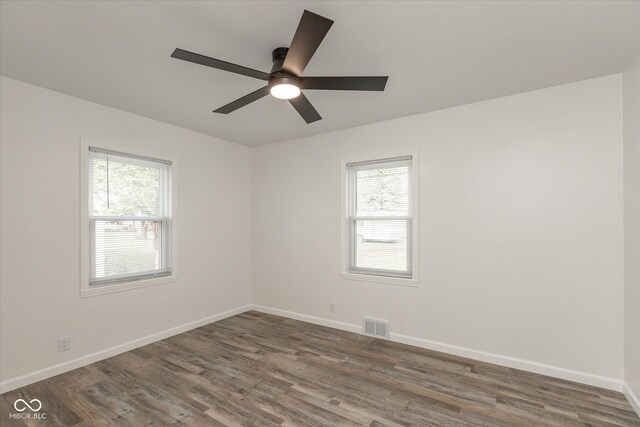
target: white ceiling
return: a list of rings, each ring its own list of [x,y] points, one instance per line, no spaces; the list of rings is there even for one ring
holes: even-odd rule
[[[592,1],[542,2],[404,2],[397,1],[353,2],[322,1],[248,2],[165,1],[121,2],[2,1],[0,8],[0,73],[6,76],[239,143],[253,146],[316,134],[619,72],[640,48],[640,2]],[[304,8],[336,21],[304,73],[308,75],[390,75],[385,92],[307,91],[307,96],[324,119],[308,126],[288,103],[268,96],[226,116],[211,111],[264,85],[262,81],[170,58],[172,51],[177,47],[268,72],[271,66],[271,52],[275,47],[288,46]]]

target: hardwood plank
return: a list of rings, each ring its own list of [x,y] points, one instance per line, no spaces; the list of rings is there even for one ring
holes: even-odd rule
[[[35,420],[9,420],[15,398],[41,398],[48,425],[73,426],[132,426],[155,425],[232,426],[370,426],[374,427],[433,426],[640,426],[640,420],[621,393],[383,340],[258,312],[247,312],[157,342],[2,395],[0,399],[0,424],[19,427],[44,424]]]

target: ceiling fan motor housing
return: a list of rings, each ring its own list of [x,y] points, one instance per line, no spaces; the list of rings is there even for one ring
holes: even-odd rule
[[[282,66],[289,48],[281,47],[275,49],[272,53],[273,66],[271,70],[270,77],[268,81],[268,85],[270,88],[277,85],[286,84],[293,85],[299,88],[301,88],[300,78],[282,71]]]
[[[284,60],[289,49],[289,48],[284,47],[281,47],[274,49],[272,53],[272,59],[275,64],[276,62],[277,61],[284,61]]]
[[[286,84],[295,86],[301,89],[301,84],[298,78],[288,75],[284,73],[275,73],[269,78],[268,85],[270,88],[274,86],[279,85]]]

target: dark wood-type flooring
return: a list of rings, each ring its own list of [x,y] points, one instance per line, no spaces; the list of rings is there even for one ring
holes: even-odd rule
[[[203,426],[534,426],[540,425],[640,426],[640,420],[621,393],[485,363],[257,312],[247,312],[134,350],[5,394],[0,397],[0,425],[131,426],[181,424]],[[16,421],[8,418],[16,398],[40,399],[48,421]]]

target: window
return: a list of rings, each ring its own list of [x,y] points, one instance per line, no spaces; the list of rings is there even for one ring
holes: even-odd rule
[[[171,170],[171,162],[159,160],[88,147],[88,165],[87,172],[88,206],[89,288],[172,275],[172,266]]]
[[[346,164],[347,190],[347,273],[408,279],[413,279],[412,258],[412,243],[411,156],[405,157]]]

